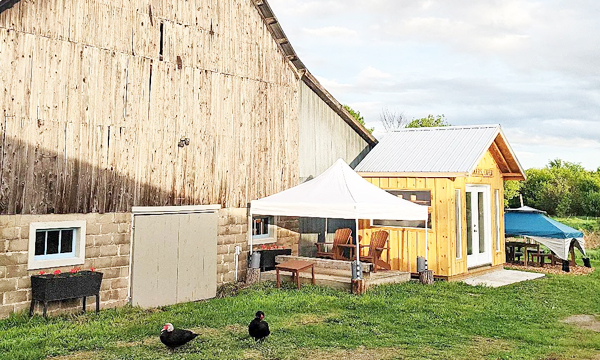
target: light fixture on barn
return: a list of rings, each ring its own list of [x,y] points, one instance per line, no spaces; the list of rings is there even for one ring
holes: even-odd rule
[[[186,146],[190,144],[190,139],[186,137],[182,137],[179,141],[178,143],[178,147],[182,147]]]

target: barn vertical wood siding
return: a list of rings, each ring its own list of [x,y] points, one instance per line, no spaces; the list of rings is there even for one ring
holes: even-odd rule
[[[370,220],[361,220],[359,226],[365,242],[369,242],[372,232],[385,229],[390,235],[390,252],[391,264],[393,269],[417,273],[416,260],[417,256],[425,256],[425,245],[427,249],[427,257],[429,269],[433,271],[435,276],[450,278],[468,273],[467,260],[467,233],[465,193],[467,185],[490,185],[490,203],[492,235],[492,267],[505,263],[503,191],[503,180],[502,173],[490,151],[487,151],[477,166],[478,169],[492,170],[493,177],[472,176],[468,177],[446,178],[438,177],[434,178],[424,177],[364,177],[371,183],[385,190],[431,190],[431,216],[432,228],[428,230],[428,240],[426,245],[425,240],[425,229],[402,228],[371,226]],[[460,190],[462,257],[456,258],[456,233],[455,190]],[[500,248],[497,247],[495,227],[496,223],[495,211],[500,211]],[[500,209],[496,209],[494,199],[494,190],[499,190]]]
[[[314,177],[320,174],[330,166],[340,157],[353,167],[357,165],[370,149],[369,143],[354,130],[302,80],[299,86],[299,98],[300,104],[298,118],[299,125],[300,179],[304,180],[310,176]]]
[[[78,0],[69,2],[49,0],[45,1],[22,1],[0,14],[0,214],[19,214],[125,212],[133,206],[154,206],[200,204],[220,204],[224,207],[244,207],[249,200],[262,197],[296,185],[299,178],[298,129],[298,75],[282,53],[251,1],[108,1]],[[190,144],[178,147],[179,140],[187,138]]]

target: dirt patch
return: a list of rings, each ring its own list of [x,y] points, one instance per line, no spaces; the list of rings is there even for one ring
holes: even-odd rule
[[[585,234],[585,243],[586,249],[596,249],[600,248],[600,232],[584,232]]]
[[[549,274],[568,275],[587,275],[593,272],[596,268],[589,268],[581,266],[570,267],[570,272],[566,272],[562,271],[562,265],[553,265],[555,266],[548,265],[544,265],[544,267],[532,266],[528,266],[513,264],[508,264],[507,267],[511,269],[529,271]]]
[[[324,322],[326,319],[336,315],[336,314],[319,315],[313,314],[302,314],[300,318],[295,321],[296,324],[301,325],[316,324]]]
[[[472,359],[485,358],[492,354],[499,352],[507,352],[511,350],[511,346],[504,340],[488,338],[477,336],[472,339],[472,340],[467,349],[465,356],[465,358]]]
[[[95,353],[91,351],[86,351],[88,352],[81,352],[69,355],[58,357],[54,357],[48,359],[57,360],[86,360],[95,359]]]
[[[402,349],[394,348],[384,348],[368,349],[360,346],[359,348],[346,350],[328,349],[318,349],[301,352],[299,358],[303,358],[323,360],[335,360],[339,359],[352,360],[366,360],[379,359],[383,360],[390,359],[398,359],[398,357],[403,351]]]
[[[597,332],[600,332],[600,322],[595,315],[574,315],[560,321],[561,322],[572,325],[585,330],[589,330]]]

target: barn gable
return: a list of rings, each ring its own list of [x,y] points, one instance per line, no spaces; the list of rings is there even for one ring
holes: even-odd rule
[[[286,189],[299,182],[299,144],[302,130],[298,123],[300,81],[311,89],[342,123],[338,128],[350,127],[356,143],[339,155],[351,161],[376,142],[309,73],[293,51],[266,2],[205,0],[164,2],[149,1],[111,2],[96,0],[66,2],[55,0],[39,2],[2,0],[0,6],[0,44],[3,55],[0,59],[0,68],[13,70],[0,73],[0,100],[3,164],[12,170],[1,173],[0,214],[128,211],[134,205],[161,205],[221,204],[225,207],[243,207],[248,201]],[[320,139],[327,145],[339,133]]]

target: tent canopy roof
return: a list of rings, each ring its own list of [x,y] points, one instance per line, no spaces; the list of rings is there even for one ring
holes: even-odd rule
[[[532,236],[564,239],[583,238],[583,233],[548,217],[541,211],[533,208],[529,211],[524,211],[521,207],[516,211],[512,211],[508,209],[505,215],[505,234],[508,236]]]
[[[390,194],[365,180],[347,165],[342,159],[338,159],[332,166],[323,173],[315,178],[297,186],[262,199],[251,201],[251,212],[255,214],[328,218],[353,219],[413,220],[426,220],[428,216],[428,207],[412,203]]]
[[[515,209],[507,209],[505,215],[505,232],[506,236],[526,236],[546,246],[556,254],[560,259],[567,260],[571,245],[578,247],[585,256],[583,233],[548,217],[543,211],[528,207],[522,207]]]

